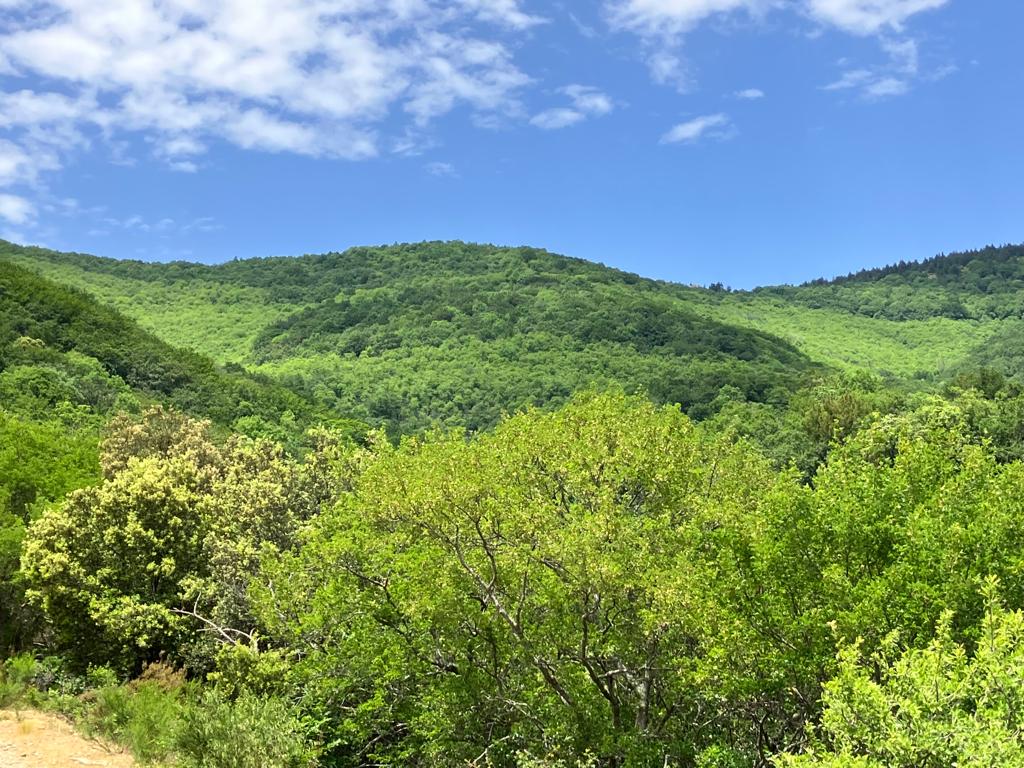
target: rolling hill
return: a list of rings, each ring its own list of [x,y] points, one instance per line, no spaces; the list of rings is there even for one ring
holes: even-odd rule
[[[531,248],[504,248],[455,242],[388,246],[301,257],[239,260],[217,265],[141,263],[0,244],[0,258],[86,292],[167,342],[208,356],[222,364],[240,364],[317,402],[321,407],[407,432],[438,423],[479,429],[492,425],[502,413],[530,404],[557,404],[581,387],[610,384],[647,392],[659,402],[679,402],[692,416],[706,416],[722,387],[736,388],[750,402],[780,403],[812,376],[828,370],[865,371],[915,388],[944,381],[963,368],[987,363],[1017,373],[1016,339],[1024,301],[1024,248],[993,248],[865,272],[837,280],[743,291],[700,289],[654,280]]]
[[[101,417],[122,409],[136,409],[150,403],[165,403],[238,431],[260,433],[263,428],[273,429],[283,413],[290,413],[297,424],[331,419],[332,414],[277,383],[247,374],[236,365],[230,371],[197,352],[178,349],[84,292],[56,283],[12,262],[0,261],[0,400],[7,409],[33,419],[51,419],[59,408],[70,409],[64,419]]]

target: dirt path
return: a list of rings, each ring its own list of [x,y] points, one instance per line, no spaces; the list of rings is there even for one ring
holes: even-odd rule
[[[106,766],[110,768],[131,768],[135,765],[130,756],[114,749],[108,750],[96,743],[83,738],[70,725],[54,715],[32,711],[23,711],[19,717],[9,710],[0,710],[0,768],[78,768],[82,766]]]

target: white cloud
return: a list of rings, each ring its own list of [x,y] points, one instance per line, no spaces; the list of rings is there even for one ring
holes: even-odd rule
[[[604,0],[606,19],[613,30],[639,35],[643,48],[643,56],[656,82],[670,85],[684,92],[693,87],[680,51],[683,36],[704,22],[715,17],[745,16],[759,19],[773,12],[787,11],[798,14],[817,24],[860,36],[899,33],[913,15],[945,6],[950,0]],[[898,90],[891,82],[883,86],[882,81],[914,77],[918,67],[917,43],[911,39],[883,40],[883,46],[890,59],[890,70],[897,69],[900,77],[890,74],[874,77],[868,87],[894,94]],[[835,90],[850,86],[838,84]]]
[[[560,89],[560,92],[565,94],[572,100],[574,108],[588,115],[599,116],[610,113],[614,107],[612,100],[604,93],[595,87],[573,84]]]
[[[812,17],[824,23],[830,24],[852,33],[862,35],[874,34],[886,29],[900,30],[907,19],[918,13],[939,8],[947,4],[948,0],[807,0],[807,9]]]
[[[502,24],[515,29],[526,29],[547,22],[544,18],[528,14],[521,10],[518,0],[459,0],[459,4],[468,11],[474,11],[481,20]]]
[[[559,89],[559,93],[568,97],[571,106],[551,108],[538,113],[529,122],[536,127],[546,130],[561,129],[581,122],[590,117],[599,117],[607,114],[614,110],[614,103],[610,97],[596,87],[574,84]]]
[[[530,119],[530,123],[536,127],[546,130],[554,130],[572,126],[585,120],[585,115],[571,108],[553,108],[542,111]]]
[[[194,173],[198,172],[200,167],[196,162],[189,160],[173,160],[169,162],[168,166],[171,170],[183,173]]]
[[[28,200],[20,196],[4,193],[0,193],[0,218],[4,219],[9,222],[16,225],[22,225],[28,223],[35,217],[36,211],[35,206]]]
[[[175,171],[196,172],[209,145],[223,140],[246,149],[352,159],[372,157],[413,128],[422,133],[435,118],[464,106],[477,121],[523,115],[519,92],[532,81],[515,64],[505,37],[532,29],[546,20],[525,11],[520,0],[79,0],[0,0],[4,7],[18,8],[0,23],[0,68],[13,88],[0,94],[0,187],[37,183],[42,171],[58,169],[68,153],[101,140],[116,161],[131,161],[124,148],[144,137],[157,157]]]
[[[758,15],[777,4],[778,0],[606,0],[604,6],[606,19],[613,30],[633,32],[640,37],[644,50],[643,57],[654,81],[685,93],[693,89],[693,80],[683,59],[678,50],[682,36],[710,17],[742,11]]]
[[[742,10],[756,12],[762,11],[775,4],[772,0],[612,0],[606,4],[606,12],[610,23],[614,28],[631,30],[645,36],[673,37],[688,32],[708,17]]]
[[[858,90],[862,98],[869,101],[902,95],[910,91],[912,82],[919,78],[920,67],[918,43],[912,39],[903,39],[882,38],[879,44],[888,57],[888,61],[882,65],[872,68],[860,68],[846,69],[838,79],[822,87],[826,91]],[[849,62],[845,59],[838,62],[842,66],[848,66]],[[933,75],[926,75],[924,79],[933,80]]]
[[[678,124],[672,128],[661,137],[660,143],[664,144],[679,143],[694,143],[704,138],[723,139],[727,138],[734,134],[735,130],[728,116],[722,113],[698,117],[686,122]]]
[[[844,72],[840,78],[822,87],[823,90],[833,91],[861,87],[871,82],[875,76],[872,71],[864,69],[857,69]]]
[[[56,155],[51,149],[40,145],[38,141],[29,136],[24,145],[0,138],[0,187],[18,184],[34,184],[41,172],[58,168],[59,161]]]
[[[867,85],[864,89],[864,95],[868,98],[877,99],[905,94],[909,89],[909,85],[906,81],[891,77],[885,77]]]
[[[759,17],[773,10],[790,10],[799,12],[819,23],[830,25],[851,33],[864,35],[873,34],[886,30],[900,30],[908,18],[921,12],[939,8],[947,4],[950,0],[605,0],[606,17],[613,28],[632,31],[648,37],[675,37],[688,32],[710,17],[740,12]]]
[[[734,95],[735,98],[743,100],[759,100],[765,98],[766,94],[760,89],[752,88],[737,91]]]
[[[691,90],[693,86],[693,80],[684,61],[669,48],[656,48],[646,56],[646,62],[652,78],[656,83],[673,87],[681,93],[685,93]]]
[[[40,93],[27,89],[11,92],[0,92],[0,127],[8,128],[66,121],[77,121],[85,118],[102,121],[101,112],[95,100],[94,94],[84,93],[75,98],[59,93]]]

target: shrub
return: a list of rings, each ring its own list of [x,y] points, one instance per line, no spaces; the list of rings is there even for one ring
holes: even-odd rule
[[[299,768],[314,764],[312,751],[307,743],[304,726],[285,702],[279,699],[254,697],[246,694],[231,702],[211,691],[185,712],[176,747],[181,764],[187,768]]]
[[[82,725],[87,734],[103,737],[126,746],[140,762],[147,763],[166,759],[171,753],[183,708],[178,690],[168,690],[158,682],[149,680],[121,686],[109,686],[95,691],[95,702]]]
[[[23,698],[32,683],[37,670],[37,664],[34,658],[28,654],[20,654],[9,659],[0,665],[0,707],[6,707],[16,703]]]

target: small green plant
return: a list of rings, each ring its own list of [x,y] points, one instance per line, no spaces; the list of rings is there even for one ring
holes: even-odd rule
[[[29,690],[37,671],[37,662],[30,654],[20,654],[9,659],[0,665],[0,707],[6,707],[19,704]]]
[[[128,685],[110,686],[96,690],[94,703],[82,725],[87,735],[102,737],[126,746],[141,763],[150,763],[166,759],[171,753],[183,708],[178,690],[167,690],[156,682],[150,680]]]
[[[280,699],[262,698],[244,694],[234,701],[227,701],[217,693],[209,692],[185,712],[176,746],[180,764],[186,768],[304,768],[315,764],[312,750],[307,742],[305,728],[287,703]]]

